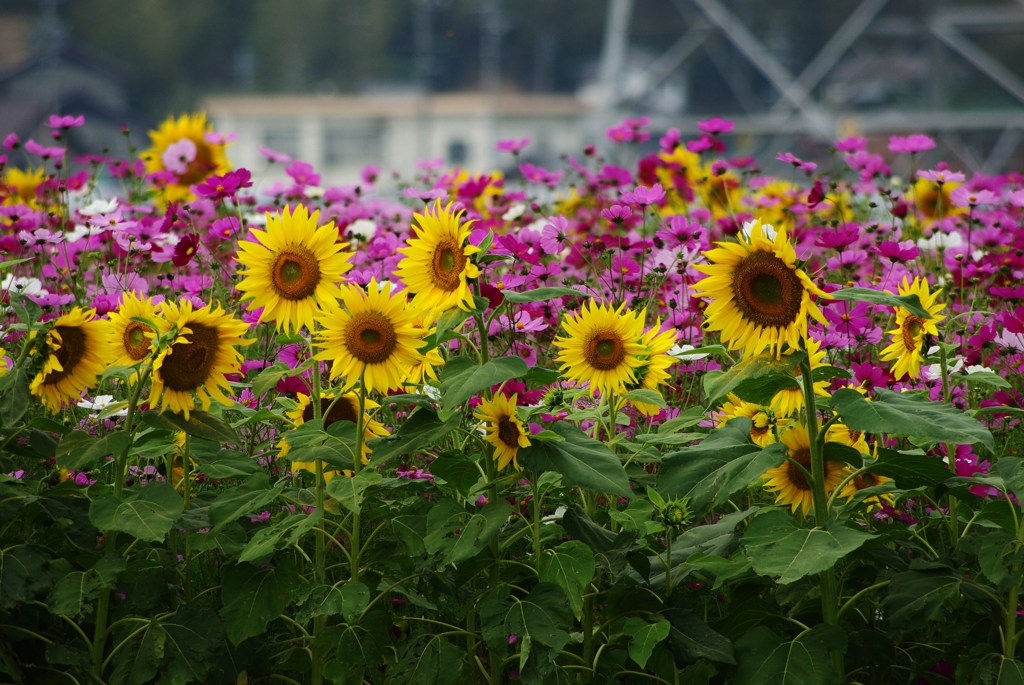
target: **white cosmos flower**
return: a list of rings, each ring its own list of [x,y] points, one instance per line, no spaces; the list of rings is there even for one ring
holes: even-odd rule
[[[350,237],[366,242],[376,234],[377,230],[377,226],[373,221],[366,219],[358,219],[347,226],[346,231]]]
[[[708,357],[710,353],[701,353],[689,354],[688,351],[696,349],[693,345],[683,343],[685,344],[678,344],[672,347],[667,354],[681,361],[696,361]]]
[[[84,399],[78,402],[77,406],[85,409],[89,409],[96,413],[99,413],[116,403],[113,395],[97,395],[92,400]],[[123,416],[127,415],[127,408],[124,408],[111,415],[116,416]]]

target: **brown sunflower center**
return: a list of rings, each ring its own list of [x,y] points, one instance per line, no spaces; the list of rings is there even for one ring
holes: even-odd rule
[[[345,336],[345,343],[349,353],[364,364],[377,364],[387,361],[391,356],[397,346],[397,338],[393,323],[385,316],[377,312],[368,311],[354,315],[347,329]]]
[[[799,490],[808,491],[811,489],[805,471],[810,469],[811,456],[809,448],[804,447],[800,447],[795,449],[790,449],[789,453],[789,457],[803,467],[803,470],[795,464],[789,461],[786,462],[788,479],[793,486]]]
[[[763,412],[758,412],[752,419],[751,437],[760,437],[769,433],[771,429],[771,424],[767,415]]]
[[[195,158],[188,165],[186,171],[178,176],[178,182],[182,185],[191,185],[199,183],[206,179],[216,168],[213,162],[213,152],[209,145],[204,141],[194,141],[196,148]]]
[[[321,274],[318,259],[310,250],[302,246],[292,246],[281,251],[275,260],[272,269],[272,286],[279,296],[287,300],[301,300],[313,295],[321,279]]]
[[[160,373],[166,387],[174,391],[186,392],[195,390],[209,380],[215,364],[220,337],[217,328],[190,322],[187,327],[192,331],[184,335],[187,341],[177,342],[172,345],[161,366]]]
[[[598,331],[588,338],[584,346],[584,357],[588,364],[594,368],[603,371],[614,369],[618,367],[626,356],[625,344],[621,337],[615,331]]]
[[[64,326],[56,326],[53,330],[53,334],[59,341],[59,348],[54,353],[62,369],[49,372],[42,383],[49,385],[55,384],[74,373],[77,366],[84,356],[86,351],[86,336],[80,327]]]
[[[858,490],[880,485],[882,481],[878,476],[871,472],[864,472],[854,477],[853,482],[855,486]]]
[[[802,306],[803,286],[797,274],[780,258],[765,250],[759,250],[751,253],[736,266],[733,276],[733,295],[736,305],[746,320],[767,327],[787,327],[796,321]]]
[[[434,249],[431,275],[434,285],[442,290],[450,292],[458,289],[461,283],[461,277],[467,260],[462,250],[453,240],[443,240]]]
[[[918,345],[918,339],[923,329],[923,322],[920,318],[911,315],[905,321],[902,328],[902,336],[905,349],[909,351],[915,351]]]
[[[357,423],[357,408],[352,400],[344,397],[335,402],[333,398],[326,398],[321,398],[321,415],[323,419],[325,429],[332,424],[338,421],[347,421],[353,423]],[[310,402],[303,411],[303,422],[312,420],[314,416],[313,406]]]
[[[520,432],[518,426],[514,423],[509,416],[503,416],[498,420],[497,430],[497,434],[502,443],[509,447],[514,448],[518,447]]]
[[[144,358],[148,354],[150,347],[150,340],[146,337],[146,333],[152,331],[150,327],[135,321],[130,321],[123,332],[122,341],[125,350],[129,356],[134,362]]]

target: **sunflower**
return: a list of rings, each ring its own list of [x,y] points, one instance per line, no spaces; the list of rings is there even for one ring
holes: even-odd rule
[[[173,412],[184,414],[186,421],[194,408],[196,395],[205,411],[209,409],[212,398],[226,405],[233,404],[224,391],[230,388],[226,376],[239,373],[242,357],[234,346],[251,344],[254,340],[243,337],[248,329],[247,324],[234,318],[216,305],[194,309],[191,301],[183,300],[178,303],[166,300],[161,307],[162,321],[155,322],[165,328],[160,333],[175,331],[171,344],[157,353],[152,367],[152,385],[148,401],[151,407],[160,406],[160,411],[170,408]]]
[[[718,247],[704,252],[711,264],[696,265],[695,268],[707,276],[695,285],[698,294],[712,299],[706,310],[708,330],[721,332],[721,337],[731,350],[743,348],[745,355],[756,355],[766,348],[778,358],[785,344],[798,349],[800,340],[806,337],[808,315],[825,324],[824,317],[810,296],[827,297],[796,264],[796,253],[784,230],[778,230],[773,240],[768,238],[759,220],[750,224],[749,240],[743,231],[738,236],[738,242],[717,242]]]
[[[478,247],[467,244],[473,221],[461,222],[464,211],[453,212],[451,203],[442,208],[439,200],[433,207],[425,210],[423,214],[413,214],[417,223],[412,226],[416,236],[407,240],[407,246],[397,250],[405,256],[399,263],[394,273],[404,282],[409,291],[414,294],[413,301],[418,307],[446,310],[455,307],[468,311],[473,306],[473,296],[467,280],[479,277],[479,270],[470,258],[479,251]]]
[[[801,386],[794,388],[787,388],[776,393],[771,400],[770,405],[775,414],[780,417],[789,417],[794,415],[804,407],[803,382],[802,374],[798,367],[793,374]],[[821,348],[821,343],[808,336],[805,340],[806,350],[810,360],[810,368],[813,370],[825,365],[825,353]],[[816,395],[823,396],[828,396],[827,389],[829,385],[828,379],[813,382],[813,388]],[[797,350],[792,350],[782,355],[783,358],[793,355]]]
[[[892,482],[892,479],[869,471],[863,471],[847,482],[840,494],[849,499],[853,498],[858,491]],[[892,493],[882,493],[868,497],[862,501],[868,512],[876,511],[886,505],[891,506],[896,502]]]
[[[410,385],[419,386],[431,380],[438,381],[436,368],[444,365],[444,360],[439,348],[436,346],[421,352],[420,361],[409,369],[404,382]],[[423,339],[436,333],[437,310],[423,310],[416,307],[410,307],[414,315],[414,324],[419,333],[419,337]]]
[[[331,379],[343,376],[346,380],[345,388],[351,387],[361,379],[366,390],[386,392],[401,387],[411,368],[421,362],[421,354],[417,351],[422,344],[420,331],[416,326],[415,313],[407,304],[404,292],[391,295],[391,283],[379,284],[373,278],[365,291],[354,284],[342,289],[342,306],[330,305],[319,318],[322,327],[315,345],[322,350],[315,355],[315,359],[332,361]]]
[[[148,132],[152,147],[141,154],[147,174],[160,174],[163,178],[160,187],[161,199],[167,203],[195,199],[190,187],[201,182],[211,175],[226,173],[230,168],[225,152],[226,143],[214,142],[212,127],[208,125],[205,112],[166,118],[155,131]]]
[[[488,424],[484,440],[494,445],[494,457],[497,461],[499,470],[504,468],[511,462],[516,470],[522,471],[517,459],[518,449],[530,446],[529,432],[518,417],[516,411],[518,395],[514,393],[510,398],[500,394],[489,400],[483,400],[474,414],[475,418]]]
[[[727,393],[727,401],[721,406],[721,413],[716,422],[717,427],[722,427],[731,419],[744,416],[750,418],[752,423],[750,434],[752,442],[763,448],[776,442],[776,433],[775,429],[788,423],[789,419],[779,419],[770,409],[754,403],[743,400],[733,393]]]
[[[805,515],[813,508],[813,493],[810,481],[811,459],[809,437],[806,428],[802,425],[796,424],[780,433],[779,439],[788,449],[788,459],[781,465],[769,470],[762,476],[765,480],[765,487],[776,494],[776,503],[790,506],[793,513],[799,509]],[[825,472],[825,487],[826,495],[830,495],[842,481],[846,473],[846,466],[840,463],[828,460],[824,462]]]
[[[325,429],[337,421],[357,422],[359,397],[353,393],[344,394],[335,402],[335,393],[328,391],[321,395],[321,413]],[[368,411],[378,409],[380,405],[372,400],[366,399],[364,405],[363,430],[363,440],[361,460],[364,465],[369,463],[370,448],[367,444],[368,439],[386,436],[390,434],[383,424],[371,417]],[[311,397],[303,393],[297,393],[297,407],[285,414],[297,427],[314,418],[314,408]],[[316,473],[316,464],[312,461],[296,461],[291,462],[292,471],[307,471]],[[285,435],[277,444],[279,458],[283,459],[288,457],[291,447]],[[325,480],[329,481],[338,471],[325,472]]]
[[[22,204],[34,209],[41,209],[38,197],[38,190],[40,186],[46,179],[45,169],[28,170],[24,171],[14,167],[8,167],[0,181],[0,205],[13,205]]]
[[[95,310],[77,307],[55,319],[46,334],[44,345],[46,355],[41,368],[30,383],[30,390],[51,412],[56,413],[72,402],[77,402],[85,391],[96,384],[98,377],[109,365],[111,353],[107,335],[108,321],[95,319]]]
[[[560,349],[556,359],[561,365],[561,370],[567,379],[589,384],[591,394],[596,396],[597,392],[624,392],[628,384],[636,384],[636,370],[642,366],[644,312],[624,311],[624,304],[613,310],[608,306],[590,301],[576,314],[568,314],[563,320],[562,324],[567,336],[554,338],[554,346]]]
[[[350,260],[353,254],[342,251],[348,243],[338,242],[338,232],[333,221],[318,227],[319,211],[310,214],[306,207],[297,205],[292,211],[287,206],[281,214],[267,214],[267,230],[251,230],[257,241],[244,241],[239,244],[238,262],[244,269],[237,289],[245,294],[244,299],[252,299],[247,308],[265,307],[258,321],[275,320],[278,330],[313,329],[315,316],[327,302],[335,302],[341,295],[340,280],[352,267]]]
[[[157,307],[151,300],[139,298],[133,291],[126,291],[123,295],[121,305],[117,311],[110,313],[108,331],[111,347],[114,357],[111,363],[116,366],[132,366],[149,356],[153,348],[151,342],[156,332],[154,328],[134,319],[145,319],[156,324],[159,318]]]
[[[666,353],[676,344],[677,332],[673,329],[661,331],[660,318],[651,329],[644,333],[641,339],[643,363],[636,371],[637,387],[657,392],[659,387],[664,384],[670,377],[667,369],[677,362],[676,358]],[[653,404],[638,401],[630,400],[630,404],[641,414],[645,416],[654,416],[661,412],[661,408]]]
[[[910,196],[906,199],[913,203],[916,209],[915,214],[923,225],[927,226],[932,225],[943,219],[962,215],[967,213],[966,209],[953,204],[951,197],[953,191],[963,184],[956,182],[948,182],[940,183],[924,178],[918,178],[913,185]]]
[[[926,335],[938,335],[937,323],[947,317],[939,312],[945,308],[946,304],[935,302],[940,291],[930,292],[927,281],[917,277],[909,284],[905,276],[898,290],[900,296],[913,294],[917,296],[922,308],[931,315],[931,319],[921,319],[902,307],[896,307],[896,328],[889,331],[892,343],[880,352],[880,361],[896,361],[891,370],[894,377],[898,380],[906,375],[913,379],[918,378],[923,360],[922,347]]]

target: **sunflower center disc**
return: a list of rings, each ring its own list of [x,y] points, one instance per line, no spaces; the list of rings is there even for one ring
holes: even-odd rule
[[[520,431],[513,421],[508,416],[503,416],[498,420],[497,432],[498,436],[502,443],[510,447],[518,447]]]
[[[751,253],[736,266],[733,276],[733,296],[735,304],[745,319],[759,325],[769,327],[787,327],[795,322],[801,310],[804,290],[799,277],[783,260],[768,251],[759,250]]]
[[[195,157],[188,165],[186,171],[178,176],[178,183],[182,185],[191,185],[199,183],[206,179],[215,169],[213,162],[213,154],[209,145],[204,141],[195,141],[196,151]]]
[[[125,330],[122,341],[125,349],[128,354],[133,360],[137,361],[145,357],[150,349],[150,340],[146,337],[145,333],[151,330],[149,326],[133,321],[128,324]]]
[[[786,462],[788,479],[794,487],[802,491],[809,491],[810,487],[804,470],[790,462]],[[809,448],[800,447],[790,451],[789,457],[805,469],[810,470],[810,452]]]
[[[321,279],[319,261],[313,253],[304,247],[292,247],[279,253],[273,265],[272,282],[273,288],[280,297],[287,300],[301,300],[313,295]]]
[[[321,397],[321,415],[323,419],[325,429],[329,426],[337,421],[348,421],[353,423],[357,423],[357,411],[352,401],[343,397],[335,403],[333,398]],[[310,421],[314,418],[313,406],[311,402],[303,411],[303,422]]]
[[[626,354],[625,346],[621,338],[615,332],[606,331],[597,333],[587,340],[584,353],[585,358],[589,365],[601,371],[614,369],[619,366]]]
[[[457,289],[461,283],[460,277],[466,264],[466,258],[459,246],[450,241],[445,241],[438,244],[433,255],[432,281],[439,289],[451,292]]]
[[[74,373],[75,369],[83,357],[86,351],[86,335],[79,327],[57,326],[52,330],[60,339],[60,347],[54,352],[63,370],[56,370],[49,372],[43,382],[45,384],[52,385]]]
[[[354,316],[346,332],[345,339],[346,346],[350,354],[360,361],[367,364],[377,364],[387,361],[391,356],[397,345],[397,340],[393,325],[387,317],[377,312],[364,312]]]
[[[189,323],[188,327],[192,332],[185,335],[187,342],[178,342],[172,345],[161,366],[160,373],[166,387],[174,391],[186,392],[195,390],[209,380],[216,360],[219,338],[219,334],[216,328],[196,323]]]
[[[905,349],[912,351],[918,348],[918,340],[923,328],[923,323],[921,319],[915,316],[909,316],[905,321],[902,328],[902,336]]]

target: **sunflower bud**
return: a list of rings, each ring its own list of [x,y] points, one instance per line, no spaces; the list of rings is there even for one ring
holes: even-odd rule
[[[667,501],[661,509],[661,513],[663,520],[666,525],[680,528],[686,526],[691,520],[693,514],[689,507],[689,499],[685,497],[681,499],[674,499]]]

